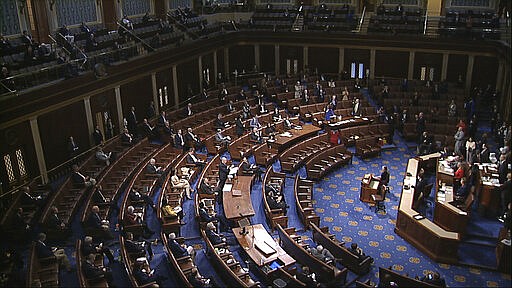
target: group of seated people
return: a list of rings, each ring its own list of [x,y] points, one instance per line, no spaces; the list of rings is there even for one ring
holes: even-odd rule
[[[287,213],[287,208],[289,208],[285,200],[285,198],[281,188],[280,184],[275,182],[270,182],[265,184],[265,193],[266,201],[269,206],[270,209],[282,209],[284,215],[288,214]]]

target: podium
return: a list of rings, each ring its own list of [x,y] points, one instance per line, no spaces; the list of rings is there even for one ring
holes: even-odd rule
[[[360,197],[360,201],[367,203],[374,204],[376,203],[372,200],[372,195],[378,194],[378,188],[380,181],[380,179],[376,177],[372,174],[365,174],[361,182]]]

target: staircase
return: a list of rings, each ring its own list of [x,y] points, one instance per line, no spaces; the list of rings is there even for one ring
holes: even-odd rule
[[[292,25],[291,31],[294,32],[298,32],[303,31],[304,27],[304,16],[300,14],[298,14],[293,24]]]
[[[427,24],[425,36],[429,37],[430,38],[435,38],[439,37],[438,29],[440,21],[440,16],[429,16],[427,22]]]
[[[362,21],[360,28],[359,26],[359,31],[354,31],[352,32],[357,32],[361,34],[366,34],[368,33],[368,29],[371,17],[373,16],[374,12],[366,12],[364,15],[363,23]]]

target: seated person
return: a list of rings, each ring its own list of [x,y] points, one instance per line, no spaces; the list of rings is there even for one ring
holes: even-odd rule
[[[19,207],[16,214],[15,215],[12,219],[10,225],[12,233],[20,236],[20,238],[24,239],[28,239],[29,234],[32,228],[30,224],[30,221],[24,213],[23,207]]]
[[[315,273],[310,272],[310,268],[307,266],[303,266],[301,272],[297,274],[297,279],[307,285],[305,286],[308,287],[316,287],[318,286],[318,282],[316,281],[316,277]]]
[[[286,203],[282,194],[270,185],[268,183],[265,190],[266,192],[266,200],[268,204],[270,209],[281,209],[283,210],[283,214],[286,215],[287,211],[287,207]]]
[[[468,194],[470,190],[470,188],[468,184],[466,182],[466,178],[461,178],[460,181],[460,186],[457,190],[455,194],[456,196],[462,198],[460,199],[465,199]]]
[[[325,111],[325,121],[329,121],[334,118],[336,117],[336,116],[332,108],[332,105],[330,104],[328,104]]]
[[[289,118],[289,116],[285,116],[287,117],[285,118],[283,123],[284,125],[285,130],[289,130],[299,128],[297,127],[301,127],[299,126],[294,124]]]
[[[273,122],[277,122],[281,120],[282,120],[282,118],[278,107],[276,106],[274,109],[272,116],[272,118]]]
[[[31,205],[35,205],[40,207],[44,205],[45,204],[45,200],[41,195],[35,196],[32,195],[29,187],[28,186],[24,186],[20,188],[20,189],[23,194],[21,196],[21,204],[24,205],[30,206]]]
[[[230,238],[228,239],[225,235],[221,234],[218,233],[215,225],[213,222],[209,222],[206,226],[206,234],[211,243],[214,245],[225,243],[228,244],[232,244],[235,242]]]
[[[211,186],[209,182],[210,182],[209,178],[205,177],[201,183],[199,187],[198,192],[201,194],[207,194],[212,195],[216,193],[215,190],[214,192],[215,187]]]
[[[92,254],[92,255],[96,256],[96,254],[100,254],[103,259],[103,255],[107,257],[109,261],[110,265],[111,264],[116,262],[113,255],[113,251],[103,245],[103,243],[95,244],[93,242],[93,237],[89,236],[85,236],[83,243],[82,241],[81,251],[84,256],[87,257]]]
[[[214,137],[216,142],[221,144],[227,147],[230,143],[231,142],[231,138],[230,136],[226,136],[222,135],[222,130],[220,129],[218,129],[217,132]]]
[[[430,272],[419,280],[436,286],[445,287],[446,287],[446,284],[444,279],[439,276],[441,275],[437,272]]]
[[[60,266],[64,266],[67,272],[71,272],[71,267],[69,259],[65,253],[65,250],[61,248],[53,247],[48,246],[45,242],[46,238],[46,233],[39,233],[35,247],[37,257],[40,259],[44,258],[55,257],[58,262]]]
[[[316,250],[317,248],[317,252],[321,254],[323,257],[323,261],[329,264],[330,263],[332,263],[334,265],[335,258],[330,251],[326,249],[321,245],[317,245]]]
[[[249,163],[249,162],[246,156],[244,156],[240,164],[240,171],[242,175],[256,175],[257,178],[260,182],[262,179],[261,175],[262,173],[258,166],[254,164]]]
[[[92,178],[93,177],[83,175],[79,170],[79,169],[78,165],[74,164],[72,168],[73,168],[73,172],[71,177],[73,184],[77,185],[78,186],[91,187],[95,185],[96,183],[96,179]]]
[[[121,135],[121,139],[122,143],[126,145],[130,145],[134,143],[134,139],[132,134],[130,134],[128,129],[124,129],[124,131]]]
[[[98,266],[95,263],[95,254],[87,254],[86,256],[85,254],[85,259],[83,262],[82,266],[82,270],[86,279],[91,280],[95,279],[104,278],[111,287],[112,285],[112,279],[113,281],[112,273],[110,269],[106,267]]]
[[[189,148],[201,149],[204,145],[201,140],[199,136],[196,135],[193,131],[191,127],[190,126],[187,130],[187,132],[184,136],[186,143],[187,144]]]
[[[251,119],[249,124],[251,128],[256,128],[258,129],[262,127],[262,126],[259,121],[257,115],[256,115]]]
[[[146,193],[142,193],[138,191],[137,191],[133,186],[129,194],[129,197],[132,202],[142,202],[142,201],[147,205],[148,205],[154,209],[156,209],[156,206],[153,201],[151,197]]]
[[[185,179],[180,179],[177,174],[177,171],[173,166],[171,170],[171,175],[172,175],[170,179],[172,187],[175,188],[183,188],[185,191],[187,199],[191,200],[192,199],[191,194],[191,187],[189,181]]]
[[[47,224],[47,228],[53,232],[58,232],[59,236],[61,236],[68,237],[71,232],[70,228],[66,224],[61,218],[60,220],[58,208],[56,206],[52,206],[51,209],[51,214],[48,219]]]
[[[264,130],[264,135],[270,137],[272,140],[277,133],[276,129],[274,124],[268,122]]]
[[[220,112],[217,116],[217,118],[214,123],[215,127],[215,128],[219,129],[223,129],[229,126],[229,123],[227,123],[222,119],[222,115]]]
[[[183,130],[179,129],[178,130],[174,137],[174,145],[176,148],[185,150],[186,149],[186,145],[184,135],[183,137],[182,131]]]
[[[184,214],[183,210],[178,201],[175,200],[171,201],[170,196],[169,194],[165,194],[163,199],[162,200],[162,214],[164,217],[175,218],[180,222],[180,225],[185,225],[186,223],[182,220],[184,216]]]
[[[145,119],[147,118],[143,119],[143,129],[145,133],[145,134],[148,138],[149,139],[156,139],[160,138],[160,135],[157,128],[156,130],[155,127],[151,126],[151,125],[147,119]]]
[[[361,262],[368,258],[370,258],[372,263],[374,262],[374,259],[371,257],[364,254],[366,253],[363,253],[362,249],[358,247],[357,243],[352,243],[349,249],[348,250],[352,253],[358,256]]]
[[[186,256],[190,256],[193,262],[195,261],[195,254],[196,254],[194,249],[192,246],[188,246],[184,244],[180,244],[176,241],[176,237],[175,233],[170,233],[168,237],[168,245],[171,252],[174,256],[176,258],[181,258]]]
[[[109,228],[109,221],[104,219],[99,215],[99,211],[100,211],[99,207],[95,205],[91,208],[91,212],[87,220],[86,225],[89,228],[93,229],[102,236],[99,237],[106,239],[112,239],[114,238]]]
[[[98,147],[95,156],[98,161],[103,162],[108,166],[110,165],[110,161],[112,153],[112,152],[105,153],[101,147]]]
[[[152,249],[151,244],[155,245],[157,244],[158,240],[156,239],[151,243],[148,241],[134,241],[133,233],[129,232],[126,232],[125,241],[125,248],[126,250],[129,254],[146,255],[146,251],[147,251],[150,261],[151,261],[154,255]]]
[[[136,261],[133,266],[133,271],[132,273],[134,277],[139,285],[146,285],[152,282],[156,282],[156,286],[152,286],[155,287],[163,287],[162,282],[163,281],[167,279],[166,277],[158,275],[155,274],[155,270],[151,268],[147,262],[148,261]]]
[[[193,288],[204,287],[216,287],[212,282],[211,278],[206,278],[199,274],[198,269],[194,266],[191,270],[190,274],[188,275],[188,279]]]
[[[144,238],[149,238],[152,234],[156,233],[150,229],[149,228],[146,223],[145,223],[141,213],[135,212],[135,208],[132,206],[128,206],[126,209],[124,221],[123,225],[141,225],[144,231]]]
[[[193,164],[193,165],[201,168],[202,169],[206,164],[206,162],[196,156],[195,151],[196,150],[192,147],[191,147],[186,157],[186,160],[187,164]]]
[[[152,157],[146,167],[146,173],[149,174],[155,174],[162,175],[164,171],[163,171],[162,167],[156,165],[156,160],[153,158]]]
[[[263,137],[261,135],[261,131],[258,130],[258,128],[254,127],[251,132],[250,135],[251,142],[252,141],[259,143],[263,143]]]

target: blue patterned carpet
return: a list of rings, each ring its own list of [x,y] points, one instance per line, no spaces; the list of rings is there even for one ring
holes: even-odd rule
[[[511,276],[488,270],[441,264],[435,262],[397,235],[394,232],[403,176],[408,159],[414,156],[415,151],[408,149],[406,144],[394,138],[397,148],[389,151],[384,151],[380,157],[364,160],[354,157],[353,165],[343,167],[329,174],[321,181],[315,184],[314,199],[314,204],[317,213],[321,218],[321,226],[327,226],[340,239],[348,243],[355,242],[369,255],[375,258],[375,263],[369,275],[361,276],[361,280],[371,279],[373,283],[378,283],[378,267],[391,267],[395,270],[413,277],[417,275],[420,277],[429,271],[438,271],[445,279],[448,286],[453,287],[511,287]],[[390,180],[391,190],[386,200],[386,213],[382,212],[376,214],[373,207],[359,200],[360,181],[364,174],[369,173],[380,175],[380,169],[382,165],[387,165],[391,175]],[[464,245],[459,252],[462,261],[474,254],[475,249],[484,249],[479,246]],[[487,261],[495,259],[495,254],[487,255]],[[497,222],[493,220],[486,224],[496,226]],[[487,252],[494,253],[494,249],[485,249]],[[482,259],[473,259],[473,263]]]

